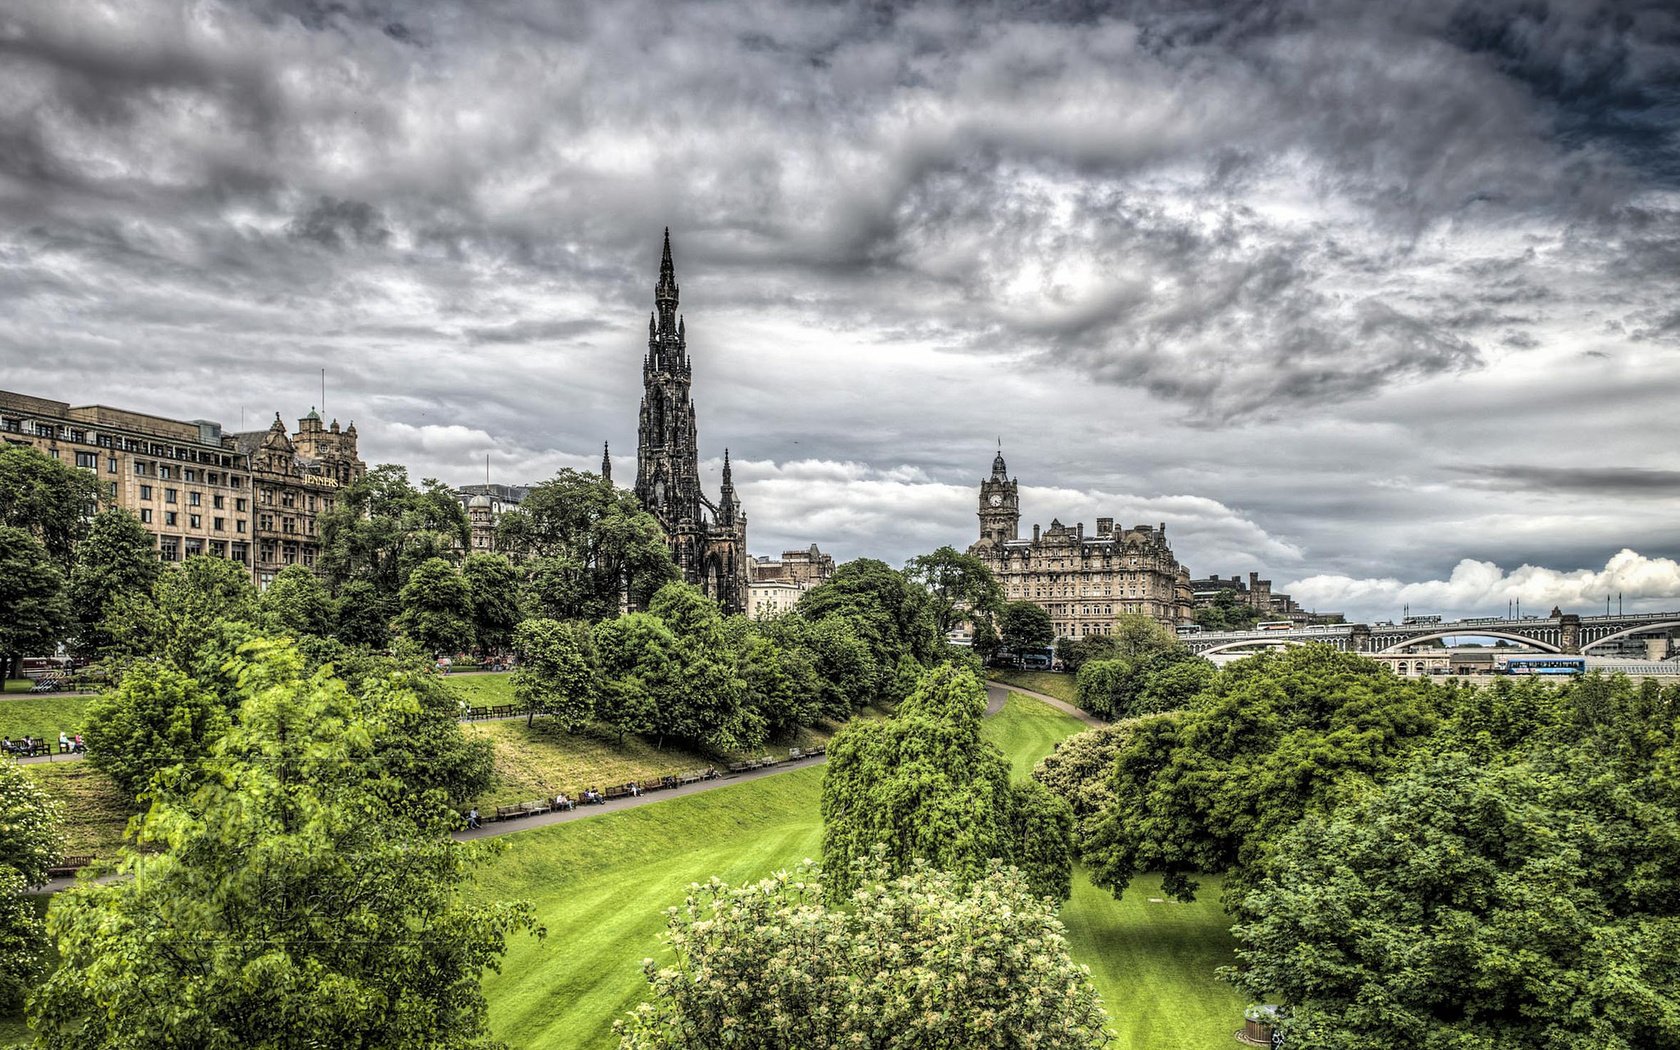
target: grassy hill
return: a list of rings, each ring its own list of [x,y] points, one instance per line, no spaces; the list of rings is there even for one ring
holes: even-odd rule
[[[1076,676],[1063,673],[1040,671],[1026,671],[1002,669],[992,669],[987,672],[988,679],[1010,685],[1050,695],[1071,704],[1077,705]]]
[[[486,895],[532,899],[549,933],[544,941],[524,938],[511,943],[503,972],[485,979],[493,1029],[513,1048],[615,1048],[610,1025],[641,999],[646,987],[640,966],[644,958],[663,959],[664,910],[681,902],[687,884],[714,876],[739,884],[820,855],[820,769],[809,768],[592,820],[518,833],[508,838],[506,851],[483,866],[478,886]],[[1205,880],[1202,901],[1187,906],[1160,901],[1159,880],[1139,879],[1122,903],[1095,887],[1081,871],[1062,915],[1077,959],[1089,966],[1112,1017],[1117,1047],[1128,1050],[1225,1050],[1241,1020],[1242,998],[1213,979],[1214,968],[1230,961],[1229,921],[1217,906],[1218,880]],[[1056,741],[1083,728],[1077,721],[1029,698],[1013,693],[1003,711],[986,723],[986,735],[1008,755],[1019,777]]]

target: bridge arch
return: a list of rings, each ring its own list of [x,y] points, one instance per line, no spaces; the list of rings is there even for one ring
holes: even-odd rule
[[[1680,627],[1680,619],[1672,621],[1640,624],[1617,632],[1581,645],[1579,650],[1583,653],[1606,643],[1651,631]]]
[[[1411,646],[1427,641],[1452,637],[1488,637],[1499,638],[1531,646],[1546,652],[1558,653],[1563,652],[1561,648],[1552,644],[1514,633],[1493,629],[1459,627],[1451,629],[1407,637],[1394,642],[1374,653],[1397,653]]]

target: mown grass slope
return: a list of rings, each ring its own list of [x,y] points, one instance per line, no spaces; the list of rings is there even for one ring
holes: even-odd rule
[[[0,698],[0,735],[16,740],[27,734],[47,739],[55,748],[59,732],[72,734],[82,731],[87,708],[95,694],[37,694],[33,695],[7,695]]]
[[[522,938],[511,943],[503,973],[486,979],[493,1030],[514,1048],[609,1048],[617,1045],[610,1026],[644,996],[643,958],[666,959],[661,939],[666,909],[681,902],[687,885],[715,875],[731,883],[749,881],[820,855],[820,771],[808,768],[624,812],[508,836],[504,853],[484,864],[477,883],[485,895],[531,899],[549,930],[545,942]],[[1081,871],[1062,914],[1076,958],[1089,966],[1108,1007],[1119,1050],[1211,1050],[1229,1045],[1241,1019],[1242,999],[1212,977],[1214,968],[1230,961],[1229,921],[1217,907],[1218,880],[1205,879],[1202,900],[1189,906],[1159,900],[1159,880],[1140,879],[1122,902],[1094,886]],[[985,734],[1010,758],[1015,775],[1022,778],[1055,741],[1084,728],[1078,721],[1028,697],[1012,693],[1001,712],[986,723]]]
[[[1050,695],[1071,704],[1077,705],[1076,676],[1070,674],[1040,671],[1027,671],[1000,669],[993,669],[986,672],[991,680]]]

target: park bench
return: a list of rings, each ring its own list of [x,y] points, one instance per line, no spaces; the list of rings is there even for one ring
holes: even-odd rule
[[[666,775],[661,777],[659,782],[648,789],[653,790],[658,790],[673,789],[680,785],[677,775]]]
[[[91,864],[95,858],[91,855],[70,855],[62,858],[55,864],[47,868],[48,877],[61,877],[73,875],[82,868]]]
[[[501,820],[514,819],[528,815],[523,804],[497,806],[495,820]]]
[[[604,792],[606,799],[613,800],[631,797],[632,793],[628,783],[609,787]]]
[[[704,776],[703,771],[697,770],[681,773],[677,778],[678,785],[686,785],[698,782],[702,780]]]
[[[804,749],[804,757],[815,757],[824,755],[826,751],[826,746],[821,744]]]
[[[525,811],[527,815],[536,815],[551,812],[553,807],[552,800],[547,798],[522,803],[522,807]]]

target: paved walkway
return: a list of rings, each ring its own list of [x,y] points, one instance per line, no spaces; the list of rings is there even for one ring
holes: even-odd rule
[[[995,688],[1021,693],[1055,708],[1093,727],[1101,727],[1109,724],[1098,717],[1076,706],[1056,697],[1020,686],[1004,683],[988,682],[988,692]],[[988,709],[988,714],[994,713]]]

